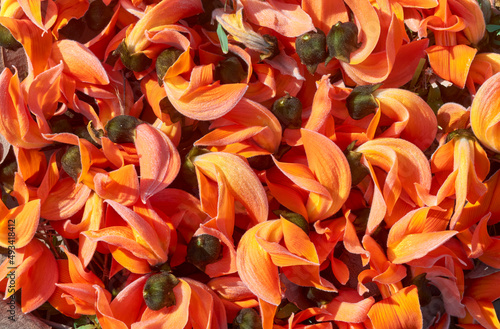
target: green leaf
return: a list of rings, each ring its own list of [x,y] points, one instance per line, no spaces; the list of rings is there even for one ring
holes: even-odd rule
[[[494,32],[498,30],[500,30],[500,25],[497,25],[489,24],[485,26],[487,27],[486,28],[488,32]]]
[[[217,34],[220,42],[221,48],[224,54],[227,54],[228,52],[228,40],[227,36],[224,31],[223,27],[219,24],[218,25],[217,30]]]

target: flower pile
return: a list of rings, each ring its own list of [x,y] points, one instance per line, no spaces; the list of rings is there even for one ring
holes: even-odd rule
[[[1,160],[0,245],[7,257],[0,267],[1,291],[21,304],[22,310],[62,327],[115,329],[164,328],[296,328],[323,329],[500,328],[497,307],[500,291],[500,14],[490,0],[232,0],[4,0],[0,9],[0,40],[3,70],[0,75],[0,131],[5,145]]]

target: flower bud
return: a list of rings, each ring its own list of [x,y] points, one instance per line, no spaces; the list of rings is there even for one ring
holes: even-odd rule
[[[337,294],[338,293],[321,290],[314,287],[309,287],[307,291],[306,298],[313,302],[317,304],[318,307],[330,303]]]
[[[215,69],[215,75],[214,80],[220,80],[221,85],[222,84],[239,83],[247,77],[247,70],[243,68],[243,66],[238,58],[234,56],[231,56],[219,62]]]
[[[3,47],[10,50],[14,51],[22,47],[21,43],[20,43],[16,40],[8,29],[2,25],[0,25],[0,47]]]
[[[66,173],[76,181],[77,181],[82,169],[80,150],[78,146],[70,146],[64,154],[61,159],[62,167]]]
[[[326,60],[325,65],[327,65],[332,58],[336,58],[344,62],[349,63],[350,61],[350,56],[352,52],[359,48],[361,44],[357,43],[358,28],[354,23],[350,22],[338,22],[337,24],[333,25],[327,36],[327,44],[329,52],[329,56]]]
[[[124,40],[118,47],[117,51],[120,55],[121,60],[124,66],[128,69],[135,72],[140,72],[145,70],[150,67],[152,63],[152,59],[148,58],[144,53],[140,52],[131,54]]]
[[[204,234],[192,237],[187,247],[187,254],[186,261],[194,265],[201,270],[204,271],[206,266],[217,261],[221,258],[222,254],[222,245],[219,239],[211,235],[207,234]]]
[[[232,327],[234,329],[262,329],[262,320],[260,316],[254,309],[250,308],[244,308],[239,311],[233,322]]]
[[[286,95],[275,101],[273,105],[271,110],[273,114],[277,117],[281,124],[287,128],[293,129],[297,129],[301,128],[302,121],[301,117],[302,113],[302,105],[301,101],[297,98],[289,95]]]
[[[275,210],[272,212],[276,215],[281,216],[285,219],[293,223],[299,227],[308,235],[309,233],[309,224],[307,220],[301,215],[290,211],[284,210]]]
[[[148,278],[144,287],[143,292],[143,297],[148,308],[155,311],[159,310],[163,308],[172,306],[176,304],[176,299],[174,294],[173,289],[180,281],[176,277],[170,273],[164,272],[154,274]]]
[[[373,85],[358,86],[354,88],[346,99],[346,106],[348,110],[350,116],[355,120],[359,120],[376,111],[379,106],[377,100],[372,94],[375,90],[379,88],[381,84]]]
[[[182,50],[175,48],[168,48],[163,51],[156,59],[156,72],[158,77],[158,81],[161,87],[163,84],[163,79],[169,68],[176,62],[179,57],[183,52]]]
[[[310,73],[314,74],[318,65],[326,60],[327,56],[326,45],[326,37],[323,31],[317,28],[317,32],[310,31],[298,37],[295,42],[296,51],[301,61],[307,68]]]
[[[140,120],[135,117],[127,115],[119,115],[108,121],[104,129],[107,131],[107,136],[112,142],[117,143],[134,143],[136,127],[141,123]]]
[[[186,156],[184,161],[181,167],[181,172],[183,180],[187,183],[193,188],[195,189],[198,187],[195,167],[193,163],[195,157],[202,154],[208,153],[209,151],[203,148],[198,148],[200,147],[193,146]]]

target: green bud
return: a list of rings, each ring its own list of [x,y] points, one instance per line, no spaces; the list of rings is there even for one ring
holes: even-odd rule
[[[379,106],[377,101],[372,94],[375,90],[379,88],[381,84],[373,85],[358,86],[354,88],[346,99],[346,106],[348,110],[350,116],[355,120],[359,120],[376,111]]]
[[[265,53],[260,55],[260,59],[262,60],[267,59],[271,60],[272,59],[280,53],[280,50],[278,45],[278,41],[276,37],[268,34],[266,34],[262,36],[266,42],[269,46],[268,47],[268,52]]]
[[[361,208],[363,209],[358,209],[352,212],[356,217],[354,221],[353,222],[356,232],[356,234],[360,235],[364,235],[366,232],[367,224],[370,212],[370,208]]]
[[[243,66],[238,58],[234,56],[231,56],[219,62],[215,69],[215,75],[214,80],[220,80],[221,85],[222,84],[239,83],[247,77],[247,70],[243,68]]]
[[[73,130],[73,126],[70,121],[70,117],[69,119],[66,115],[57,115],[59,116],[54,116],[49,120],[49,124],[51,128],[52,133],[62,133],[67,132],[71,133]]]
[[[179,57],[183,52],[182,50],[175,48],[168,48],[163,51],[157,58],[156,63],[156,72],[158,77],[158,81],[161,87],[163,84],[163,79],[166,73],[171,66],[176,62]]]
[[[77,181],[82,169],[80,150],[78,146],[70,146],[64,154],[61,159],[62,167],[66,173],[76,181]]]
[[[338,293],[321,290],[314,287],[309,287],[306,296],[306,298],[313,302],[317,304],[318,307],[330,303],[337,294]]]
[[[107,134],[108,138],[113,142],[118,143],[133,143],[135,138],[135,131],[137,126],[141,123],[140,120],[135,117],[127,115],[119,115],[108,121],[105,127]]]
[[[0,25],[0,46],[10,50],[14,51],[22,47],[21,43],[20,43],[14,38],[9,29],[5,27],[2,25]]]
[[[148,58],[144,53],[140,52],[131,54],[124,40],[118,47],[117,50],[120,55],[121,60],[125,67],[130,70],[136,72],[141,72],[149,68],[152,63],[152,59]]]
[[[350,57],[351,53],[358,49],[361,45],[357,40],[358,32],[358,28],[354,23],[350,22],[338,22],[337,24],[333,25],[327,36],[327,44],[329,52],[329,56],[326,60],[325,65],[327,65],[331,59],[336,58],[346,63],[350,63]]]
[[[143,293],[143,297],[148,308],[155,311],[159,310],[163,308],[172,306],[176,304],[176,299],[174,294],[173,289],[180,281],[176,277],[170,273],[164,272],[160,272],[162,273],[154,274],[148,278],[144,287]]]
[[[188,244],[187,249],[187,254],[186,261],[194,265],[201,270],[204,271],[206,266],[219,260],[222,256],[222,245],[219,239],[211,235],[207,234],[201,234],[203,235],[193,236]]]
[[[318,65],[326,60],[327,56],[326,45],[326,37],[323,31],[317,28],[317,32],[308,32],[298,37],[295,42],[296,51],[301,61],[307,68],[310,73],[314,74]]]
[[[286,95],[275,101],[273,105],[271,110],[273,114],[277,117],[281,124],[287,128],[296,129],[300,129],[301,127],[302,121],[301,117],[302,113],[302,105],[301,101],[297,98],[289,95]]]
[[[101,148],[101,145],[100,145],[93,140],[87,128],[87,126],[86,126],[81,125],[74,128],[74,134],[80,138],[88,141],[98,148]]]
[[[179,121],[184,117],[181,113],[177,111],[168,98],[169,97],[163,97],[159,103],[161,112],[166,113],[168,114],[172,123],[175,123]]]
[[[96,0],[91,2],[87,11],[84,16],[88,26],[91,30],[96,31],[102,31],[108,24],[112,17],[114,12],[112,7],[109,7],[104,4],[102,0]]]
[[[239,311],[233,322],[233,329],[262,329],[262,320],[260,316],[254,309],[250,308],[244,308]]]
[[[355,140],[347,149],[344,153],[348,162],[350,169],[351,175],[352,187],[358,185],[369,173],[368,168],[361,163],[362,153],[353,151],[352,150],[355,144]]]
[[[281,216],[287,220],[293,223],[299,227],[308,235],[309,233],[309,224],[307,220],[301,215],[300,214],[285,210],[274,210],[273,213],[278,216]]]
[[[467,129],[458,129],[456,130],[451,132],[447,135],[446,142],[448,142],[455,138],[465,138],[471,140],[476,141],[476,138],[472,131],[471,131]]]

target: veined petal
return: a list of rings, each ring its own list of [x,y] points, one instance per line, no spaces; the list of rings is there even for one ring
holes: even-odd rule
[[[400,290],[395,294],[373,305],[371,309],[368,312],[368,316],[372,323],[374,329],[399,329],[403,328],[408,329],[415,329],[422,328],[423,324],[423,320],[416,286],[411,286]]]
[[[51,220],[58,220],[67,219],[72,216],[81,209],[86,202],[90,195],[92,189],[81,183],[75,184],[75,182],[70,176],[56,183],[51,191],[41,206],[41,217]]]
[[[36,199],[12,209],[3,215],[0,221],[0,233],[1,231],[0,245],[4,248],[8,248],[13,245],[17,249],[26,246],[33,238],[37,230],[40,217],[40,200]],[[11,243],[14,236],[15,243]]]
[[[351,186],[351,177],[348,163],[344,155],[337,145],[325,136],[318,133],[301,128],[301,133],[309,167],[320,183],[328,190],[331,197],[327,199],[316,193],[310,193],[306,206],[308,211],[310,222],[326,218],[337,212],[347,199]]]
[[[56,63],[63,62],[63,72],[82,82],[86,82],[101,85],[109,84],[109,78],[104,68],[99,60],[91,51],[81,44],[72,40],[61,40],[54,43],[52,47],[51,59]]]
[[[141,200],[145,203],[147,199],[156,193],[164,189],[174,180],[178,173],[180,168],[180,157],[176,148],[165,134],[157,129],[147,124],[142,124],[137,127],[137,136],[135,141],[135,145],[137,149],[141,171],[140,184],[140,192]],[[152,148],[160,153],[151,152]]]
[[[103,199],[110,199],[126,206],[131,206],[139,199],[139,182],[134,165],[126,165],[117,170],[107,173],[97,173],[94,177],[94,185],[96,193]]]
[[[269,0],[264,3],[258,0],[241,0],[246,16],[251,23],[270,28],[287,37],[295,37],[315,29],[311,19],[301,8],[300,5],[278,1],[279,0]]]
[[[268,231],[273,228],[281,227],[280,221],[267,221],[257,225],[246,231],[239,243],[237,250],[237,265],[238,273],[241,279],[252,292],[258,297],[273,305],[279,305],[281,301],[281,292],[279,275],[277,266],[273,264],[270,256],[259,243],[257,237],[264,238],[269,234]]]
[[[213,180],[217,181],[215,167],[224,175],[228,185],[234,197],[242,203],[248,211],[250,216],[258,222],[266,221],[268,214],[268,203],[266,194],[262,185],[249,165],[239,157],[232,154],[220,152],[212,152],[195,157],[193,163],[196,168]]]
[[[452,82],[462,89],[465,86],[466,78],[475,55],[477,51],[477,49],[461,44],[462,45],[448,46],[435,45],[427,48],[426,53],[428,54],[429,62],[432,68],[437,75],[444,79]]]
[[[164,79],[164,86],[170,101],[177,111],[190,118],[198,120],[211,120],[216,119],[224,115],[232,109],[239,102],[246,92],[248,85],[244,83],[235,83],[222,85],[218,82],[213,83],[213,73],[212,75],[213,64],[192,68],[190,83],[180,76],[178,76]]]
[[[317,316],[317,321],[339,321],[353,323],[360,323],[366,320],[368,312],[371,308],[375,301],[372,297],[366,298],[360,297],[355,290],[339,290],[339,295],[332,300],[332,302],[328,303],[325,308],[330,313],[325,315],[321,314]]]

